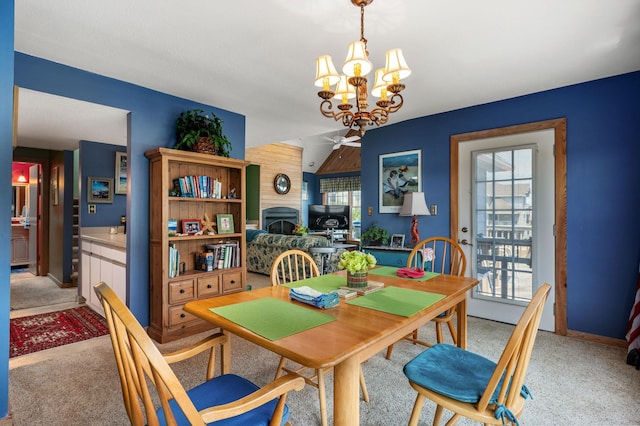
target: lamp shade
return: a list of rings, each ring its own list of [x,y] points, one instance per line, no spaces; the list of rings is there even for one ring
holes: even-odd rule
[[[398,83],[396,82],[407,77],[411,74],[411,70],[408,66],[403,56],[402,50],[397,47],[386,52],[386,60],[385,73],[383,77],[384,81]],[[394,80],[394,75],[398,79]]]
[[[403,205],[400,210],[399,215],[402,216],[415,216],[430,215],[430,212],[426,204],[425,198],[423,192],[408,192],[404,194],[404,201]]]
[[[357,76],[365,76],[372,70],[373,66],[367,57],[366,47],[363,41],[357,41],[349,44],[347,56],[343,65],[343,73],[350,77]]]
[[[388,84],[389,83],[383,80],[384,70],[383,68],[380,68],[375,71],[375,79],[373,88],[371,94],[376,97],[386,99],[386,93]]]
[[[344,101],[347,99],[352,99],[356,97],[355,87],[348,83],[347,76],[342,75],[336,87],[335,92],[334,99],[340,99]]]
[[[323,83],[327,82],[329,86],[335,84],[339,81],[340,77],[335,68],[330,55],[322,55],[316,59],[316,76],[314,84],[319,87],[323,87]]]

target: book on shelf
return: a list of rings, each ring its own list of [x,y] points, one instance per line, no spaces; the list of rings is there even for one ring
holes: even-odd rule
[[[367,286],[365,287],[353,287],[343,286],[339,289],[349,290],[355,292],[359,295],[365,295],[379,290],[384,288],[384,283],[375,281],[368,281]]]
[[[214,269],[223,269],[236,267],[240,265],[240,253],[238,241],[229,240],[230,241],[213,244],[206,244],[205,247],[206,252],[212,254],[212,261]]]
[[[209,176],[199,175],[193,175],[191,176],[186,176],[173,179],[173,184],[174,190],[178,192],[180,197],[197,198],[222,198],[221,190],[222,188],[222,184],[219,180]]]
[[[180,264],[179,252],[175,245],[176,244],[169,244],[169,278],[175,277],[179,275],[179,262]]]

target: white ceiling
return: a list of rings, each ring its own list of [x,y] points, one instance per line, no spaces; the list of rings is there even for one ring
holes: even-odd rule
[[[82,0],[18,0],[15,5],[15,50],[21,52],[246,115],[246,147],[276,142],[287,142],[305,146],[303,170],[314,171],[331,150],[331,144],[313,135],[345,133],[342,125],[318,113],[320,100],[313,85],[316,56],[329,53],[340,68],[349,42],[359,39],[360,10],[348,0],[263,0],[259,1],[163,0],[112,0],[99,2]],[[376,68],[384,65],[384,51],[400,46],[414,74],[405,80],[405,106],[390,118],[391,123],[633,71],[640,70],[640,0],[484,0],[376,0],[365,9],[365,33],[372,62]],[[110,143],[126,143],[121,130],[96,136],[90,131],[122,122],[126,112],[103,107],[74,109],[67,100],[21,91],[19,107],[19,139],[31,144],[40,137],[37,129],[44,131],[49,147],[58,140],[86,139]],[[95,111],[104,111],[106,123],[97,125]]]

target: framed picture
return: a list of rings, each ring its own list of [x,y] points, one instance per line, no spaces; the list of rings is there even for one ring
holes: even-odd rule
[[[391,238],[391,240],[390,247],[395,248],[400,248],[404,247],[404,243],[405,235],[403,234],[393,234]]]
[[[185,234],[192,235],[197,233],[201,231],[201,224],[200,220],[196,219],[186,219],[182,220],[182,233]]]
[[[422,191],[421,171],[421,149],[387,154],[383,154],[379,155],[379,183],[380,187],[379,200],[379,213],[398,213],[404,201],[404,194],[408,192],[418,192]]]
[[[88,192],[87,196],[88,200],[88,203],[113,203],[113,179],[111,178],[88,177]]]
[[[58,166],[54,166],[51,171],[50,181],[51,199],[53,207],[59,205],[59,188],[58,184],[59,174],[59,170]]]
[[[116,152],[115,155],[115,194],[127,194],[127,154],[124,152]]]
[[[229,214],[217,214],[217,229],[219,234],[234,233],[233,215]]]

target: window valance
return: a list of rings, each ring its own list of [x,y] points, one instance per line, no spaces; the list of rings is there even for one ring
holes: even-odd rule
[[[361,180],[360,176],[350,176],[348,177],[324,178],[319,180],[321,193],[335,192],[354,191],[361,191]]]

